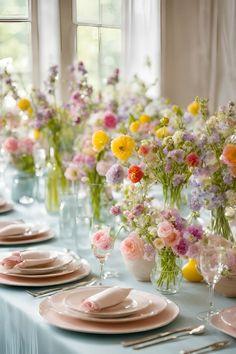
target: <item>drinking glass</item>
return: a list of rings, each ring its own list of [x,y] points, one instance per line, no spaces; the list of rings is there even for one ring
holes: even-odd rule
[[[104,278],[104,267],[105,263],[112,252],[114,247],[115,239],[113,234],[111,228],[105,225],[94,225],[92,228],[91,237],[90,239],[91,243],[91,247],[94,255],[99,262],[100,267],[99,280],[99,285],[102,285],[102,282]]]
[[[215,247],[212,245],[205,245],[201,252],[200,251],[199,265],[201,273],[208,285],[209,289],[209,310],[198,314],[197,319],[208,321],[212,315],[218,312],[214,306],[214,289],[216,284],[221,277],[222,273],[225,268],[226,262],[226,252],[225,248],[221,247]]]
[[[36,184],[36,199],[40,201],[44,200],[44,196],[42,195],[41,194],[41,185],[42,177],[44,176],[46,165],[46,151],[44,148],[40,147],[35,147],[33,153],[34,162],[35,166]]]

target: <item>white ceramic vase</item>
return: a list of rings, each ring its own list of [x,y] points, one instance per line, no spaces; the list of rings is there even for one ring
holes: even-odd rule
[[[131,260],[124,257],[123,257],[125,265],[128,271],[133,274],[138,281],[149,282],[150,280],[150,274],[153,268],[155,263],[154,260],[150,261],[143,259]]]

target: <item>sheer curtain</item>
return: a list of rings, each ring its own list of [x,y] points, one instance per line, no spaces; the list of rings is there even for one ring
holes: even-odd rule
[[[124,79],[131,79],[135,73],[137,74],[143,79],[148,82],[153,82],[156,78],[160,78],[160,0],[124,0],[123,42],[124,43],[123,50],[123,56],[124,60],[123,65]],[[151,68],[144,67],[147,60],[148,57],[151,62]]]
[[[236,2],[235,0],[162,0],[162,6],[163,10],[162,17],[162,94],[167,97],[173,102],[185,106],[197,95],[204,97],[209,98],[209,106],[212,111],[216,109],[218,105],[227,103],[228,100],[235,99],[236,87]]]

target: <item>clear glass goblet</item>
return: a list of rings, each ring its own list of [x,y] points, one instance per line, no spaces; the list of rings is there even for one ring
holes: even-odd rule
[[[223,271],[224,271],[226,263],[226,251],[224,247],[215,247],[212,245],[205,245],[203,249],[201,250],[199,260],[199,266],[201,273],[205,280],[208,285],[209,291],[209,306],[208,311],[202,312],[198,314],[197,318],[200,320],[209,321],[210,317],[214,314],[218,312],[214,305],[214,289],[216,284],[220,279]]]
[[[91,247],[94,255],[99,262],[100,267],[99,280],[99,285],[102,285],[102,282],[105,277],[104,276],[104,267],[105,263],[112,252],[114,247],[115,239],[112,234],[110,228],[106,226],[96,225],[92,228],[91,241]]]

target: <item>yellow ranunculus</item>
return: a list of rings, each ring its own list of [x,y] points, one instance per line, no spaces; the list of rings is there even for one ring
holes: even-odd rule
[[[165,126],[169,124],[169,118],[167,117],[163,117],[162,119],[161,117],[160,123]]]
[[[151,121],[151,117],[149,115],[143,114],[139,117],[140,124],[141,123],[142,124],[149,123]]]
[[[121,135],[112,140],[111,145],[111,149],[114,156],[118,159],[122,161],[127,161],[132,154],[134,150],[135,146],[135,142],[133,138],[131,136],[127,135]]]
[[[140,125],[139,121],[135,121],[131,123],[129,127],[129,130],[133,133],[139,132],[138,131],[140,127]]]
[[[102,151],[109,142],[109,137],[106,132],[102,130],[97,130],[99,131],[95,131],[92,137],[92,143],[94,150],[99,151],[97,152]]]
[[[36,139],[36,141],[40,139],[41,135],[41,133],[39,129],[35,128],[33,131],[33,136],[35,141]]]
[[[189,113],[190,113],[194,116],[198,115],[200,110],[200,104],[196,101],[194,101],[188,105],[187,109]]]
[[[30,106],[30,101],[27,99],[23,98],[19,100],[17,104],[20,109],[24,111],[28,110],[31,105]]]
[[[165,127],[160,127],[162,128],[157,129],[155,133],[157,138],[162,139],[163,139],[168,136],[171,135],[171,134],[168,129],[164,126]]]
[[[33,113],[33,110],[31,104],[27,110],[27,113],[29,117],[31,117]]]

